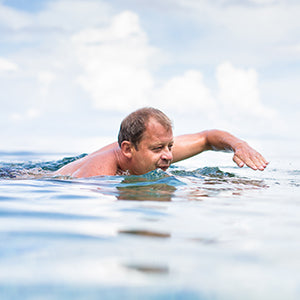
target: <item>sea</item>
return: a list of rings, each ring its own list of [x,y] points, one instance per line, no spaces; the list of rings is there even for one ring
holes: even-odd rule
[[[82,179],[54,176],[52,172],[67,163],[85,155],[84,153],[42,153],[33,151],[0,152],[0,299],[22,300],[79,299],[244,299],[300,299],[300,169],[299,140],[257,140],[258,147],[270,162],[265,171],[254,171],[247,167],[239,168],[232,162],[232,154],[220,152],[207,152],[185,161],[175,164],[166,172],[156,170],[141,176],[101,176]]]

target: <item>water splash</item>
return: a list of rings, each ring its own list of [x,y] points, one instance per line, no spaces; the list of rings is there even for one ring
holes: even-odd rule
[[[124,178],[116,187],[119,193],[118,198],[120,200],[137,200],[142,201],[146,200],[157,201],[170,201],[177,187],[185,184],[174,176],[167,173],[159,169],[158,169],[143,175],[137,175],[125,176]]]
[[[60,168],[69,163],[83,157],[88,154],[81,154],[81,155],[70,157],[66,157],[62,159],[58,160],[46,161],[36,161],[14,162],[0,162],[0,179],[19,179],[34,178],[38,178],[49,175]]]
[[[258,189],[266,187],[265,181],[243,178],[232,173],[223,171],[217,167],[210,167],[198,168],[194,170],[188,170],[175,166],[171,166],[167,172],[157,169],[148,173],[143,175],[101,176],[97,176],[90,178],[77,179],[64,176],[59,178],[53,177],[52,172],[73,161],[85,156],[87,154],[82,154],[78,156],[68,157],[59,160],[45,161],[5,162],[0,163],[0,179],[35,179],[54,180],[69,181],[75,184],[78,183],[87,187],[92,190],[100,192],[104,194],[116,196],[118,200],[151,201],[170,201],[176,199],[178,192],[184,192],[182,196],[189,200],[194,199],[201,200],[205,197],[209,197],[217,195],[221,193],[229,193],[229,195],[239,195],[246,190],[251,189]]]
[[[172,170],[171,168],[171,173],[178,176],[188,176],[200,178],[204,178],[207,176],[211,177],[224,178],[231,177],[235,177],[235,174],[221,171],[218,167],[205,167],[203,168],[199,168],[195,170],[190,171],[186,170],[181,170],[183,169],[177,170]]]

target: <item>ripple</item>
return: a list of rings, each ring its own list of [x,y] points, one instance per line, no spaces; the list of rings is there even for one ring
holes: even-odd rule
[[[199,168],[195,170],[190,171],[184,170],[172,170],[171,173],[175,175],[182,176],[187,176],[205,178],[206,176],[213,177],[223,178],[226,177],[235,177],[236,175],[232,173],[226,172],[221,171],[218,167],[205,167],[203,168]]]
[[[19,218],[26,218],[31,219],[36,218],[46,220],[44,219],[65,220],[100,220],[105,219],[104,217],[96,216],[73,214],[68,213],[48,212],[37,211],[13,210],[7,210],[1,209],[0,213],[0,217]]]
[[[86,154],[81,154],[81,155],[70,157],[66,157],[62,159],[58,160],[46,161],[36,161],[14,162],[0,162],[0,179],[17,179],[36,178],[46,176],[57,170],[67,164],[71,162],[86,156]]]
[[[137,236],[149,237],[162,238],[170,238],[171,236],[171,234],[170,233],[154,231],[146,230],[134,229],[130,229],[128,230],[119,230],[118,232],[121,234],[127,234]]]
[[[151,264],[127,264],[129,265],[124,265],[126,268],[148,274],[158,274],[165,275],[169,273],[169,268],[168,266],[164,266]]]

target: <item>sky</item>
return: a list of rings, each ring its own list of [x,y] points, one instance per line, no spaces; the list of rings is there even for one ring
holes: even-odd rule
[[[281,140],[298,138],[300,81],[300,2],[295,0],[125,0],[0,0],[0,151],[29,151],[82,153],[96,150],[108,142],[116,140],[120,122],[131,111],[144,106],[153,106],[163,110],[173,121],[175,134],[193,133],[212,128],[227,130],[244,139],[276,139]]]

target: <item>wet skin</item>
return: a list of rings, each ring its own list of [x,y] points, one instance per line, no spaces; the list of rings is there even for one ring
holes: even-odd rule
[[[121,175],[125,174],[140,175],[147,173],[158,168],[166,171],[171,163],[177,162],[188,158],[208,150],[228,150],[234,152],[233,161],[240,167],[246,165],[254,170],[264,170],[268,164],[264,157],[245,142],[226,132],[218,130],[208,130],[193,134],[187,134],[174,138],[171,129],[167,129],[154,119],[150,118],[145,131],[141,140],[136,147],[130,141],[123,141],[120,147],[117,143],[113,143],[102,148],[94,152],[83,158],[73,162],[63,167],[54,173],[54,175],[65,175],[73,177],[87,177],[103,175]]]
[[[138,145],[137,149],[131,144],[131,160],[130,173],[138,175],[139,174],[144,174],[155,169],[159,168],[166,171],[170,165],[173,159],[172,148],[174,143],[172,130],[168,130],[155,120],[150,120],[148,124],[145,132],[142,139]]]

